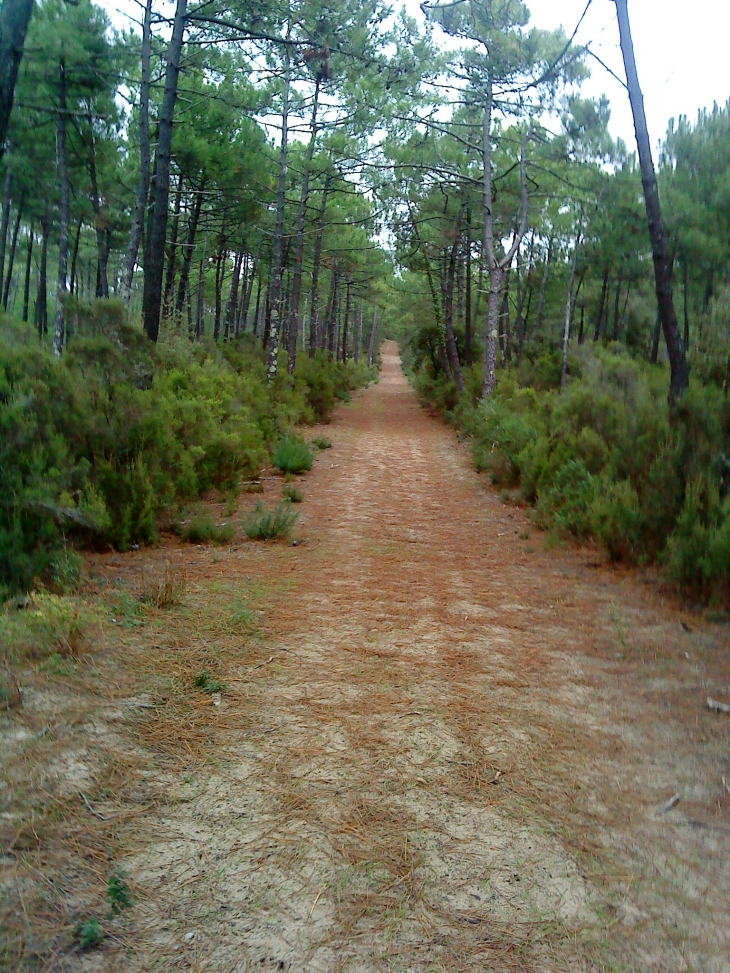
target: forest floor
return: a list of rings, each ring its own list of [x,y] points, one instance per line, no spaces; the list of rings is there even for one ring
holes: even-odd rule
[[[23,706],[0,718],[4,787],[2,900],[6,937],[0,953],[8,969],[95,971],[412,971],[730,971],[730,715],[708,711],[706,697],[730,699],[730,629],[676,603],[654,575],[611,569],[593,549],[546,550],[526,511],[504,502],[472,469],[468,452],[448,427],[422,409],[403,376],[394,343],[384,344],[382,379],[341,408],[325,432],[334,442],[300,484],[306,494],[293,544],[236,541],[227,547],[185,545],[172,538],[144,551],[90,557],[88,593],[106,612],[88,650],[71,664],[22,672]],[[137,597],[141,586],[162,575],[187,579],[183,605],[153,609]],[[73,929],[95,916],[106,936],[98,948],[81,950]],[[108,881],[115,868],[131,891],[131,906],[109,912]],[[205,670],[224,685],[218,697],[195,688],[195,676]],[[266,501],[280,495],[281,479],[266,479]]]

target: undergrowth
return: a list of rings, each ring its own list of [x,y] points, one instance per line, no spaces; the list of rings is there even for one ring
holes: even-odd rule
[[[271,509],[267,509],[262,501],[258,501],[253,511],[243,518],[242,523],[244,531],[249,539],[256,540],[268,540],[288,537],[298,518],[299,514],[292,510],[291,503],[287,500],[282,500]]]
[[[518,492],[533,508],[533,520],[553,538],[594,538],[613,559],[637,564],[660,563],[669,579],[696,597],[724,602],[730,593],[730,407],[719,386],[695,382],[671,411],[666,398],[666,372],[636,359],[623,350],[583,347],[572,356],[570,384],[561,392],[559,354],[549,350],[517,367],[499,372],[496,390],[489,400],[479,401],[479,368],[466,371],[467,394],[458,400],[451,384],[424,367],[413,380],[422,397],[446,413],[470,440],[476,469],[488,472],[494,485]]]
[[[59,592],[75,584],[74,546],[125,549],[155,540],[161,515],[174,512],[212,488],[233,495],[269,464],[272,448],[287,449],[294,426],[327,420],[337,400],[374,377],[374,371],[361,364],[331,362],[326,356],[300,357],[293,377],[282,367],[273,383],[267,384],[263,350],[250,335],[218,346],[209,339],[194,343],[177,334],[163,334],[156,346],[148,342],[142,330],[128,322],[122,301],[106,300],[83,305],[69,297],[67,312],[74,320],[73,336],[60,361],[37,340],[32,329],[4,317],[0,338],[0,468],[3,472],[3,490],[0,499],[0,598],[43,584]],[[197,521],[186,531],[189,540],[226,540],[228,535]],[[309,448],[302,441],[296,457],[282,458],[282,468],[298,472],[311,466]]]

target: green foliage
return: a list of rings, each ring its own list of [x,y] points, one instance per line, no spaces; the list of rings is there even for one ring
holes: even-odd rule
[[[583,350],[578,361],[580,378],[574,378],[567,389],[520,387],[525,379],[543,384],[529,368],[501,372],[494,396],[474,407],[462,403],[453,415],[470,438],[476,469],[487,471],[496,486],[519,489],[526,500],[534,505],[537,524],[559,537],[594,537],[613,559],[637,563],[661,559],[671,580],[702,597],[724,597],[730,578],[730,518],[728,446],[730,423],[719,388],[695,383],[670,415],[662,374],[619,351],[598,349],[594,352]]]
[[[120,869],[115,869],[111,874],[107,883],[107,896],[110,902],[112,915],[118,913],[125,909],[130,908],[132,904],[132,898],[131,891],[127,882],[125,872]]]
[[[7,603],[0,613],[0,647],[7,658],[16,661],[26,658],[42,659],[55,654],[65,657],[77,653],[97,620],[95,614],[81,598],[53,594],[46,592],[33,592],[29,598],[26,607],[16,608]]]
[[[192,512],[188,521],[178,524],[176,530],[182,539],[191,543],[202,543],[210,541],[217,543],[227,543],[235,536],[235,529],[231,523],[218,524],[210,512],[204,509],[199,509]]]
[[[319,435],[310,439],[310,445],[319,450],[323,450],[332,448],[332,441],[327,437],[323,435]]]
[[[98,920],[94,917],[84,920],[77,925],[74,932],[74,938],[80,950],[90,950],[96,948],[103,942],[104,934]]]
[[[292,503],[299,503],[303,502],[304,496],[303,492],[296,487],[290,484],[285,484],[282,489],[282,496],[284,500],[288,500]]]
[[[206,671],[202,671],[195,676],[194,681],[195,686],[208,694],[219,693],[223,691],[225,687],[218,679],[211,677],[210,673]]]
[[[291,509],[291,501],[283,500],[273,508],[267,510],[262,501],[258,501],[253,511],[243,518],[242,523],[244,531],[249,539],[256,540],[266,540],[288,537],[298,518],[299,514]]]
[[[0,336],[0,467],[3,471],[3,492],[0,498],[0,598],[17,590],[28,590],[40,581],[58,591],[73,590],[81,565],[68,543],[123,549],[156,539],[159,516],[213,488],[237,494],[241,479],[252,479],[268,464],[271,445],[277,443],[277,462],[282,470],[297,472],[311,468],[313,454],[305,442],[288,431],[299,422],[311,422],[315,415],[307,400],[323,383],[332,393],[367,379],[368,369],[302,357],[304,363],[294,379],[284,373],[268,386],[260,349],[247,338],[222,346],[170,336],[153,348],[138,328],[128,323],[120,301],[96,301],[87,307],[67,298],[67,313],[73,317],[74,336],[60,362],[26,332],[9,323]],[[232,527],[217,527],[199,516],[190,523],[186,539],[224,541],[232,537]]]
[[[273,454],[272,461],[275,467],[285,473],[297,474],[311,470],[314,458],[312,452],[307,444],[302,438],[297,436],[287,435],[280,440]]]

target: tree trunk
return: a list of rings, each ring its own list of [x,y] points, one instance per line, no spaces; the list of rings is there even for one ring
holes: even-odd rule
[[[353,358],[356,364],[359,362],[361,339],[362,315],[362,303],[355,310],[353,344]]]
[[[150,176],[149,100],[151,77],[151,32],[152,0],[146,0],[142,31],[140,96],[140,173],[134,213],[125,259],[122,286],[123,297],[128,303],[131,297],[131,287],[144,227],[144,219],[149,190]]]
[[[657,311],[652,336],[652,344],[650,358],[651,364],[657,364],[658,360],[658,354],[661,331],[661,317],[658,310]]]
[[[3,310],[7,311],[16,250],[18,237],[24,205],[25,193],[22,193],[18,205],[17,214],[12,236],[8,262],[7,274],[4,291],[2,297]]]
[[[578,258],[578,253],[582,235],[582,229],[578,231],[575,243],[569,278],[566,300],[562,348],[561,390],[565,387],[567,380],[568,352],[569,345],[572,314],[573,292]]]
[[[683,304],[684,326],[684,348],[685,354],[689,351],[690,333],[688,303],[688,265],[686,259],[683,262]]]
[[[464,392],[464,384],[453,329],[453,305],[455,276],[457,252],[461,241],[460,225],[457,226],[457,233],[450,251],[445,294],[444,309],[444,316],[447,350],[452,373],[457,389],[460,394]],[[461,214],[458,220],[460,224]]]
[[[254,337],[258,337],[258,331],[260,307],[260,300],[262,288],[261,276],[259,267],[258,276],[256,301],[252,327]]]
[[[94,220],[97,248],[96,298],[109,298],[107,267],[106,238],[106,223],[102,215],[98,186],[96,165],[95,142],[93,130],[93,119],[89,115],[90,143],[90,150],[89,165],[91,194],[90,199],[95,216]]]
[[[31,273],[32,263],[32,253],[34,237],[34,224],[31,222],[30,230],[28,239],[26,260],[24,284],[24,291],[22,320],[24,323],[28,321]]]
[[[40,339],[47,334],[48,328],[47,299],[47,268],[48,248],[51,226],[51,218],[50,203],[47,202],[42,224],[42,244],[38,290],[35,305],[35,321]]]
[[[194,253],[195,242],[202,205],[206,181],[205,177],[196,193],[193,208],[188,227],[188,235],[183,257],[179,282],[176,306],[176,316],[180,322],[185,299],[189,285],[190,270]]]
[[[584,343],[585,337],[584,331],[585,319],[585,301],[581,305],[581,310],[579,331],[578,338],[578,344],[581,345]]]
[[[373,314],[373,321],[368,346],[368,356],[367,361],[369,367],[373,364],[376,332],[377,330],[378,314],[377,307]]]
[[[298,217],[295,250],[295,262],[292,288],[288,335],[288,352],[287,367],[289,374],[293,372],[296,362],[297,340],[299,332],[299,309],[300,305],[305,223],[309,192],[310,171],[318,132],[317,119],[319,92],[321,80],[319,74],[315,83],[310,129],[311,133],[307,149],[302,178],[302,185]]]
[[[80,242],[80,236],[83,223],[83,219],[79,219],[72,255],[70,283],[70,293],[73,294],[78,290],[77,271],[78,254]]]
[[[508,252],[504,254],[500,243],[495,250],[494,227],[494,218],[492,206],[491,141],[491,123],[493,103],[492,79],[488,79],[487,99],[483,118],[482,137],[484,227],[483,256],[490,274],[490,284],[483,380],[481,397],[486,399],[493,393],[496,382],[496,361],[499,321],[499,300],[504,271],[510,266],[520,246],[527,228],[528,196],[527,191],[526,148],[532,132],[529,128],[522,142],[520,154],[520,211],[518,225]]]
[[[196,321],[195,334],[196,340],[200,340],[204,333],[204,279],[205,257],[205,245],[204,251],[200,261],[197,293],[196,312]]]
[[[169,241],[167,245],[167,263],[165,273],[164,295],[162,309],[162,317],[167,318],[172,314],[174,287],[176,270],[176,258],[178,242],[179,223],[182,203],[183,183],[183,176],[182,171],[179,175],[175,195],[172,222]]]
[[[548,246],[538,298],[538,303],[536,311],[536,316],[534,328],[534,332],[539,331],[542,321],[549,272],[552,256],[554,237],[552,230],[548,242]]]
[[[472,340],[472,264],[471,217],[471,208],[468,204],[466,219],[466,251],[465,286],[466,290],[465,299],[465,361],[468,368],[472,367],[473,363]]]
[[[147,236],[146,259],[143,294],[143,321],[148,338],[155,343],[158,339],[162,298],[162,290],[164,262],[164,249],[167,227],[173,119],[185,25],[187,0],[177,0],[171,39],[168,48],[164,92],[159,117],[156,160],[155,201]]]
[[[594,334],[594,342],[599,340],[601,334],[603,322],[603,318],[607,300],[609,279],[609,268],[605,266],[603,275],[602,286],[599,308]]]
[[[57,357],[61,355],[64,343],[64,309],[63,298],[67,290],[68,239],[70,211],[70,193],[67,160],[66,133],[67,120],[65,63],[62,59],[59,65],[59,108],[57,138],[58,172],[60,189],[59,228],[59,256],[54,327],[53,350]]]
[[[656,295],[671,369],[669,399],[672,403],[683,394],[690,382],[685,355],[681,343],[672,295],[672,265],[662,219],[660,202],[644,108],[644,104],[636,67],[628,13],[627,0],[616,0],[621,46],[627,78],[627,83],[634,123],[654,263]]]
[[[220,333],[222,298],[222,285],[224,273],[223,269],[224,265],[226,252],[223,241],[221,244],[216,263],[215,290],[215,299],[214,336],[214,341],[218,341]]]
[[[348,340],[349,323],[351,312],[351,280],[348,275],[346,282],[346,296],[344,320],[343,326],[342,355],[341,359],[343,363],[347,362],[349,353]]]
[[[10,222],[11,203],[12,174],[9,165],[6,170],[3,186],[2,213],[2,224],[0,230],[0,294],[2,294],[4,282],[4,277],[5,257],[7,245],[7,240]]]
[[[230,338],[235,336],[235,323],[237,314],[240,273],[243,254],[237,251],[234,255],[234,262],[231,287],[225,321],[224,332],[224,341],[228,341]]]
[[[327,346],[328,356],[331,361],[333,357],[335,349],[335,325],[338,282],[338,275],[337,266],[335,262],[332,269],[329,300],[328,305],[326,326]]]
[[[289,52],[287,48],[286,56],[287,60],[283,99],[281,140],[279,158],[276,225],[274,239],[274,260],[269,294],[270,312],[267,357],[267,379],[270,383],[277,375],[281,320],[281,299],[283,264],[283,231],[287,166],[290,78]]]
[[[0,9],[0,161],[3,157],[8,127],[13,104],[15,87],[20,63],[22,58],[25,38],[35,0],[4,0]]]
[[[616,285],[614,304],[613,325],[613,342],[619,342],[619,316],[620,294],[622,283],[622,274],[620,271],[619,274]]]
[[[511,268],[507,267],[504,273],[499,325],[499,340],[502,363],[504,365],[510,361],[511,357],[509,292],[510,294],[510,286]]]

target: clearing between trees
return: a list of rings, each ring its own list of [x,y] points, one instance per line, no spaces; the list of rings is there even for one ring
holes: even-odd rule
[[[652,576],[606,568],[593,549],[546,552],[525,511],[505,504],[479,479],[452,430],[423,411],[402,373],[396,343],[384,343],[381,380],[340,409],[326,432],[334,442],[303,481],[303,509],[293,545],[235,542],[223,549],[168,540],[156,548],[89,558],[90,588],[115,613],[76,661],[24,674],[22,707],[1,718],[6,788],[15,796],[2,824],[5,840],[3,885],[6,969],[83,970],[501,971],[728,970],[730,951],[730,716],[707,709],[706,698],[730,693],[728,629],[681,610]],[[183,604],[155,607],[137,596],[153,579],[166,591],[185,581]],[[269,500],[280,492],[281,480],[264,480]]]

